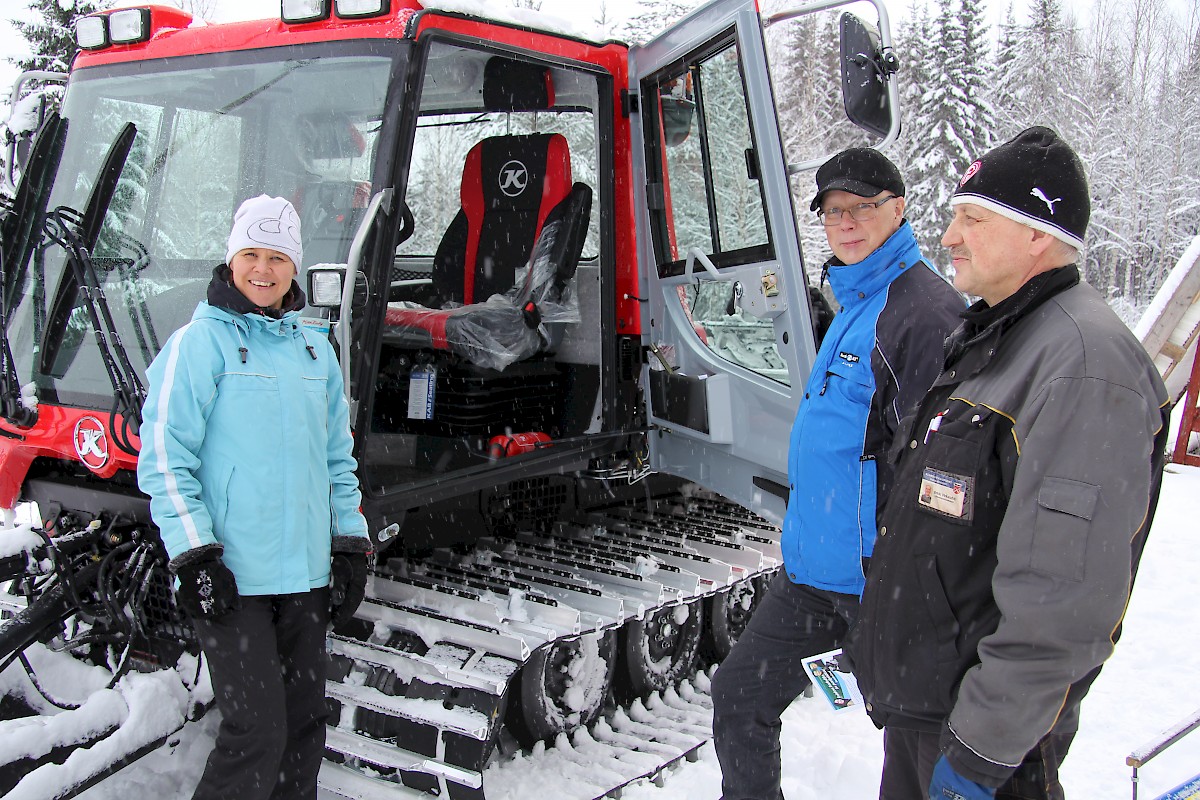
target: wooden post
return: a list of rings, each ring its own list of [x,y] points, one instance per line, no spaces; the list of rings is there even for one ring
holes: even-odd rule
[[[1173,463],[1196,466],[1200,466],[1200,457],[1187,453],[1191,433],[1200,429],[1200,373],[1200,348],[1197,348],[1197,353],[1194,359],[1183,402],[1185,403],[1172,458]]]

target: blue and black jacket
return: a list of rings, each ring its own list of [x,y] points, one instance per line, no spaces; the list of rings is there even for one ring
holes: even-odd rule
[[[847,266],[833,259],[827,266],[829,282],[842,307],[824,336],[791,431],[789,458],[790,495],[781,539],[786,571],[792,581],[828,591],[859,595],[865,586],[863,559],[871,557],[876,537],[876,511],[886,496],[892,480],[885,456],[902,417],[917,403],[936,379],[943,361],[943,341],[957,326],[966,303],[947,281],[925,264],[908,221],[861,263]]]

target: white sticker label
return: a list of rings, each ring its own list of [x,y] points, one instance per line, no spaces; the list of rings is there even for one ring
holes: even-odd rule
[[[930,468],[925,468],[921,482],[918,501],[921,506],[955,518],[961,519],[969,514],[970,479]]]
[[[436,382],[436,369],[432,367],[420,367],[413,370],[410,376],[408,407],[408,419],[429,420],[433,418]]]
[[[299,321],[303,328],[329,336],[331,328],[331,324],[328,319],[307,317],[301,317]]]

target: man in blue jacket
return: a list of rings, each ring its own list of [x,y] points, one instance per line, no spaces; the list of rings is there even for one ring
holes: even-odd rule
[[[193,800],[315,798],[325,739],[324,675],[326,626],[348,620],[363,597],[371,544],[363,514],[340,368],[327,337],[307,332],[298,319],[306,298],[294,279],[302,258],[299,218],[287,199],[262,196],[244,201],[235,216],[224,263],[215,268],[206,301],[199,304],[190,322],[173,334],[149,368],[138,474],[177,580],[175,599],[191,618],[204,653],[222,722]]]
[[[837,648],[855,619],[876,534],[876,513],[891,484],[885,456],[903,415],[921,398],[940,372],[943,339],[955,328],[965,304],[960,295],[925,262],[905,215],[905,186],[896,165],[872,148],[853,148],[837,154],[816,172],[817,192],[811,205],[823,225],[833,256],[823,268],[841,307],[823,338],[791,432],[789,456],[790,495],[781,540],[785,564],[735,646],[712,679],[715,745],[722,770],[723,800],[780,800],[780,715],[808,685],[801,659]]]

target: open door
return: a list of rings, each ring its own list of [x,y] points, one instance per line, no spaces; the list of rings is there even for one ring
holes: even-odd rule
[[[790,428],[815,355],[815,341],[803,265],[788,184],[788,170],[777,121],[760,18],[754,0],[717,0],[704,6],[649,43],[630,52],[635,174],[647,176],[634,187],[636,201],[646,210],[637,218],[639,261],[642,265],[643,337],[653,356],[642,377],[651,425],[651,468],[695,481],[776,521],[782,521],[788,491],[787,460]]]

